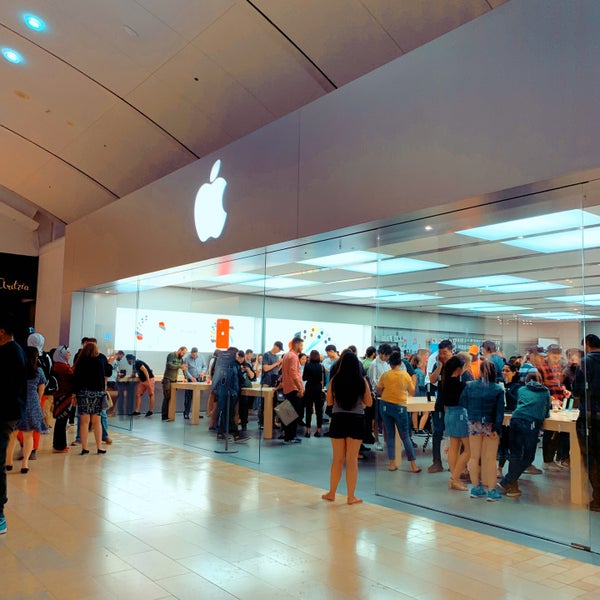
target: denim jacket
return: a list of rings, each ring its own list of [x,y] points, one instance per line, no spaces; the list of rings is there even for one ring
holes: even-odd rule
[[[504,391],[502,386],[495,383],[490,383],[480,380],[476,380],[467,384],[460,397],[460,406],[466,408],[469,421],[485,423],[492,423],[494,431],[500,434],[504,415]]]

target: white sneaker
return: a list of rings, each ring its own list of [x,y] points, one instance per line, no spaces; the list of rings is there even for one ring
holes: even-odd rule
[[[379,441],[377,441],[374,446],[375,450],[378,451],[383,451],[383,444]]]
[[[542,466],[542,467],[544,471],[555,472],[559,472],[562,470],[560,466],[555,462],[551,462],[544,462]]]

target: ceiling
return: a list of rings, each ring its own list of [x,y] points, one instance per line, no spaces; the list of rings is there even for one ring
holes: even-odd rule
[[[455,211],[407,223],[400,223],[350,235],[331,234],[320,241],[296,241],[281,249],[213,260],[94,287],[89,290],[98,293],[127,293],[172,286],[231,295],[244,294],[406,310],[531,321],[600,320],[600,184],[599,180],[585,184],[507,200],[496,205]]]
[[[507,0],[101,0],[2,0],[0,7],[0,47],[16,50],[24,60],[17,65],[0,58],[0,145],[3,159],[0,163],[0,218],[34,231],[43,222],[52,222],[52,238],[61,236],[66,225],[170,173],[475,18],[503,4]],[[24,12],[43,18],[46,27],[38,32],[25,26]]]

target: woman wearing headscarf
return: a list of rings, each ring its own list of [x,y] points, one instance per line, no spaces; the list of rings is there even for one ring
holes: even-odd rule
[[[63,345],[56,349],[52,357],[53,363],[51,374],[56,377],[58,384],[58,390],[54,396],[54,404],[53,415],[55,419],[55,423],[53,433],[53,453],[66,453],[69,449],[67,442],[66,429],[70,410],[75,403],[75,398],[73,392],[73,370],[69,363],[69,359],[71,354],[69,348]]]
[[[44,433],[47,429],[41,409],[40,400],[45,388],[47,380],[43,371],[38,365],[38,349],[28,346],[25,351],[26,359],[27,392],[25,406],[15,431],[11,435],[7,451],[5,470],[12,470],[12,458],[17,439],[17,432],[22,434],[23,443],[21,473],[26,474],[29,470],[29,461],[33,448],[33,431]]]

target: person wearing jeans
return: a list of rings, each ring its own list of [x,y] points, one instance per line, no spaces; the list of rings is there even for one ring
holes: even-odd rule
[[[414,449],[410,437],[407,404],[408,394],[413,395],[415,391],[415,385],[410,375],[405,371],[401,369],[402,359],[400,353],[396,351],[391,354],[389,361],[391,369],[383,374],[379,380],[377,387],[377,391],[381,399],[380,409],[386,433],[386,439],[389,461],[388,471],[397,471],[395,440],[395,432],[397,428],[403,444],[407,458],[410,462],[412,472],[417,473],[422,470],[416,464]]]
[[[430,385],[438,385],[434,410],[431,414],[431,418],[433,434],[432,439],[432,448],[433,462],[428,469],[428,473],[436,473],[444,471],[441,456],[441,441],[443,437],[445,425],[445,418],[443,397],[443,393],[439,386],[442,376],[444,365],[453,355],[453,346],[451,341],[446,339],[439,343],[437,355],[437,361],[429,375]]]
[[[517,406],[512,415],[509,432],[509,470],[499,483],[499,489],[509,497],[517,497],[521,495],[518,485],[518,480],[521,475],[533,461],[536,453],[539,433],[544,419],[549,416],[550,404],[550,390],[541,384],[541,376],[536,372],[530,372],[526,377],[526,385],[518,389]]]

